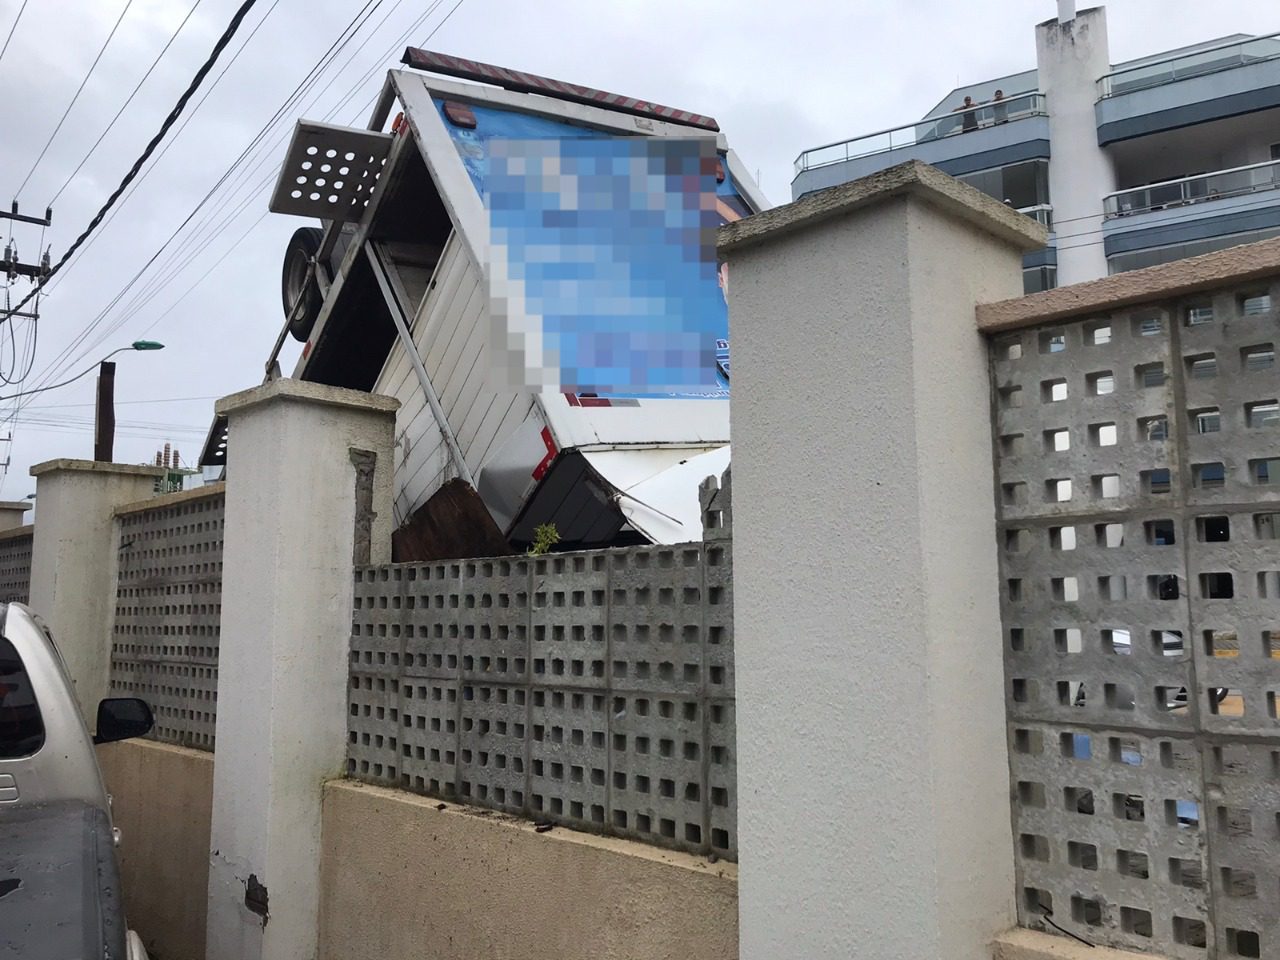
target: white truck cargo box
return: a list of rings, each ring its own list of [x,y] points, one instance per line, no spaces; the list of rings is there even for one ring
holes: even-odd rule
[[[288,332],[306,342],[293,376],[398,397],[395,502],[397,559],[433,559],[525,548],[541,524],[552,524],[566,548],[700,539],[698,484],[728,466],[730,372],[725,270],[713,260],[684,270],[689,223],[711,224],[705,242],[714,243],[713,226],[757,212],[767,205],[711,118],[411,48],[404,58],[416,70],[391,72],[368,131],[299,122],[273,201],[272,210],[321,218],[326,230],[299,229],[285,259],[286,325],[266,366],[270,369]],[[539,385],[544,357],[613,357],[618,343],[640,343],[639,368],[579,366],[573,387]],[[619,191],[642,191],[616,207],[578,196],[586,190]],[[226,462],[222,433],[216,425],[201,462]],[[488,85],[424,75],[420,70],[449,74]],[[600,228],[580,247],[582,223]],[[689,213],[690,196],[705,209]]]

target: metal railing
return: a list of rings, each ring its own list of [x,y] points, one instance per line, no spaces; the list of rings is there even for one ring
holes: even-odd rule
[[[1030,217],[1034,219],[1043,225],[1049,230],[1053,230],[1052,206],[1049,204],[1040,204],[1022,208],[1018,208],[1018,212]]]
[[[1280,57],[1280,33],[1230,43],[1177,56],[1164,60],[1112,72],[1099,79],[1098,84],[1099,99],[1150,88],[1190,78],[1248,65]]]
[[[1104,218],[1108,219],[1276,189],[1280,184],[1280,160],[1261,163],[1157,183],[1113,193],[1104,197]]]
[[[1034,116],[1046,116],[1045,96],[1036,91],[1007,97],[1000,101],[979,104],[941,116],[806,150],[799,155],[795,163],[795,173],[835,163],[877,154]]]

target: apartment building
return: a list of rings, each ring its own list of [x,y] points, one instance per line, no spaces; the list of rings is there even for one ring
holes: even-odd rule
[[[1036,26],[1036,69],[957,87],[920,121],[805,150],[796,161],[793,198],[913,159],[925,161],[1040,220],[1052,230],[1048,247],[1024,257],[1024,286],[1030,293],[1280,235],[1280,34],[1259,37],[1238,34],[1118,64],[1110,62],[1105,8],[1075,11],[1072,0],[1059,0],[1059,17]]]

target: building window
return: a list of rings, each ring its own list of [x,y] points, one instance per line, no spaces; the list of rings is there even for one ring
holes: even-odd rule
[[[1056,271],[1056,266],[1043,266],[1023,269],[1024,294],[1030,294],[1052,289],[1057,286]]]
[[[1117,254],[1108,257],[1109,273],[1114,274],[1170,262],[1211,252],[1242,244],[1255,242],[1280,235],[1280,228],[1273,227],[1251,232],[1215,237],[1167,246]]]
[[[1048,160],[1038,159],[1016,163],[1002,167],[961,175],[957,178],[996,199],[1007,203],[1017,209],[1049,204]]]

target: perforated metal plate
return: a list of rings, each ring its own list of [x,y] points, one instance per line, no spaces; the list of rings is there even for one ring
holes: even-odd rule
[[[359,220],[373,193],[391,145],[392,134],[299,121],[296,128],[269,206],[272,212],[345,222]]]

